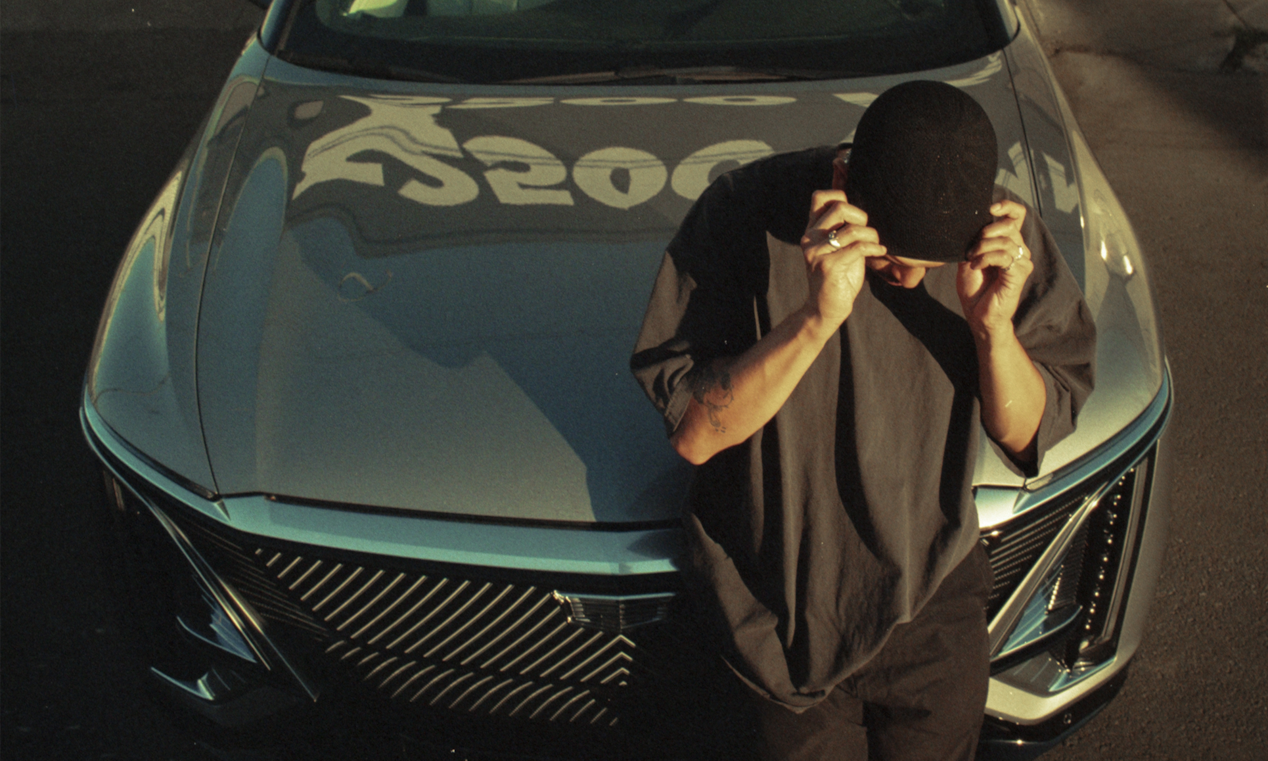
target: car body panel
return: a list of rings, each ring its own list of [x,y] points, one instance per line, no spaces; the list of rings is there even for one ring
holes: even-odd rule
[[[1022,5],[1020,34],[1007,51],[1037,190],[1036,204],[1083,290],[1098,331],[1096,387],[1080,414],[1078,430],[1046,452],[1040,477],[1064,467],[1114,436],[1144,410],[1161,389],[1165,367],[1163,345],[1145,260],[1138,248],[1129,220],[1117,202],[1061,91],[1055,85],[1056,77],[1036,40],[1028,8]],[[975,483],[1016,484],[988,459],[989,475],[980,469]]]
[[[664,432],[625,368],[664,245],[693,200],[717,172],[770,153],[845,140],[872,96],[899,80],[894,77],[842,83],[634,88],[530,88],[390,87],[332,74],[316,86],[309,71],[273,60],[237,152],[204,290],[199,333],[199,396],[209,452],[220,491],[507,519],[615,523],[668,519],[677,515],[688,471],[664,444]],[[999,55],[935,74],[962,84],[988,105],[1002,135],[1021,133],[1003,57]],[[1021,144],[1006,150],[1000,181],[1027,199],[1032,193]]]
[[[682,536],[676,527],[691,469],[667,447],[663,426],[628,372],[628,358],[664,246],[694,199],[719,172],[772,153],[845,141],[872,98],[911,75],[752,84],[481,86],[374,80],[294,66],[271,55],[287,5],[278,1],[238,62],[211,114],[130,243],[108,300],[87,376],[82,415],[89,441],[111,476],[117,508],[128,490],[170,536],[215,599],[199,615],[238,619],[242,642],[280,659],[268,632],[277,622],[259,614],[181,532],[190,529],[379,566],[546,578],[560,602],[571,586],[658,593],[673,589]],[[1029,517],[1059,506],[1064,520],[993,617],[995,655],[1017,643],[1024,617],[1040,611],[1034,631],[1068,619],[1066,610],[1043,610],[1044,594],[1067,565],[1087,577],[1072,548],[1126,470],[1140,473],[1128,557],[1116,562],[1112,655],[1078,663],[1035,639],[997,660],[986,715],[1013,728],[1031,727],[1045,747],[1112,696],[1139,641],[1158,572],[1169,509],[1169,379],[1146,269],[1129,224],[1084,141],[1022,12],[1016,38],[999,53],[919,75],[960,85],[984,105],[1000,138],[999,182],[1042,214],[1084,293],[1098,329],[1097,380],[1075,432],[1046,454],[1038,476],[1026,480],[1002,462],[983,436],[974,478],[983,538],[1029,530]],[[216,668],[198,682],[154,672],[204,710],[229,701],[204,690]],[[304,669],[283,664],[291,683],[312,699]]]
[[[790,85],[623,88],[479,88],[375,82],[314,72],[271,59],[259,102],[254,98],[264,52],[253,42],[218,106],[220,115],[190,165],[216,164],[217,178],[175,176],[156,207],[198,208],[202,217],[228,175],[205,290],[201,278],[207,232],[169,227],[186,266],[163,276],[178,285],[150,327],[129,330],[134,342],[179,329],[175,337],[140,354],[155,364],[145,378],[100,379],[115,354],[104,351],[93,361],[92,387],[105,419],[142,449],[219,494],[262,493],[325,501],[505,518],[623,523],[671,518],[688,473],[663,444],[663,433],[624,369],[656,262],[688,204],[720,170],[778,151],[844,140],[869,100],[900,77]],[[1081,429],[1048,454],[1043,470],[1057,469],[1108,438],[1141,411],[1158,387],[1160,353],[1145,281],[1073,245],[1083,206],[1055,101],[1037,73],[1034,45],[1024,34],[1003,54],[931,74],[965,87],[987,106],[1002,138],[1000,182],[1044,211],[1074,270],[1085,281],[1102,338],[1100,376]],[[1022,481],[984,442],[974,479],[977,484],[1020,486]],[[199,320],[197,402],[190,372],[189,338],[191,320]],[[202,422],[214,477],[198,464],[197,420]],[[153,289],[119,285],[125,305]],[[1017,102],[1044,115],[1020,127]],[[119,349],[131,377],[142,372],[130,349]],[[169,429],[187,445],[146,443]],[[457,464],[486,474],[474,491]],[[1033,82],[1024,98],[1011,95],[1016,80]],[[170,246],[152,265],[160,273],[171,259]],[[110,308],[103,326],[121,321]],[[131,258],[147,256],[143,239]],[[178,206],[181,192],[200,196]],[[145,404],[145,416],[124,406]]]
[[[103,312],[86,378],[86,389],[93,405],[125,440],[173,473],[211,493],[217,491],[206,453],[197,398],[196,375],[197,323],[206,265],[222,195],[236,148],[268,57],[254,39],[248,43],[211,112],[144,219],[125,252]]]

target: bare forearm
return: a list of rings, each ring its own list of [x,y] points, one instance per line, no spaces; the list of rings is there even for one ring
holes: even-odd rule
[[[848,317],[865,278],[865,258],[885,255],[875,230],[866,226],[866,213],[848,203],[843,191],[834,185],[834,189],[817,191],[812,195],[810,221],[800,243],[806,263],[808,298],[803,307],[785,318],[748,350],[735,357],[718,360],[694,374],[691,400],[669,440],[679,454],[694,464],[704,463],[722,450],[745,441],[776,415],[831,337]]]
[[[1034,461],[1036,454],[1036,438],[1046,402],[1046,389],[1042,378],[1024,349],[1010,329],[997,336],[976,336],[983,424],[992,437],[1017,459],[1026,462]]]
[[[783,405],[838,326],[826,323],[809,309],[802,309],[789,316],[747,351],[736,357],[719,359],[694,374],[691,400],[670,440],[677,452],[693,464],[701,464],[720,451],[745,441],[770,420]]]

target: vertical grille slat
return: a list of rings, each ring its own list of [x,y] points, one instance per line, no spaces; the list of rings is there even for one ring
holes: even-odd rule
[[[352,639],[360,639],[365,632],[372,628],[399,606],[405,603],[413,592],[426,581],[426,576],[419,578],[407,589],[397,597],[381,611],[354,633],[351,636]],[[384,595],[385,593],[390,590],[385,590]],[[369,644],[373,644],[372,640]]]
[[[426,625],[434,618],[442,614],[449,604],[460,595],[469,586],[469,582],[463,581],[441,602],[421,619],[385,647],[392,649],[398,647],[402,641]]]
[[[288,588],[292,591],[296,590],[311,575],[321,568],[323,564],[321,560],[316,560],[310,565],[308,569],[301,574]]]
[[[507,626],[476,650],[461,660],[460,664],[466,666],[480,657],[490,649],[519,630],[524,623],[530,617],[551,601],[549,598],[541,598],[529,610],[525,612],[514,622]],[[473,638],[471,642],[476,642],[490,632],[493,626],[501,622],[532,595],[537,590],[529,588],[501,615],[490,623]],[[482,668],[487,668],[488,664],[496,660],[501,654],[495,656],[482,664]],[[531,631],[521,636],[527,636]]]
[[[330,569],[324,577],[300,596],[301,601],[307,601],[309,597],[318,592],[327,582],[341,571],[343,567],[343,563],[338,563]]]
[[[341,632],[350,626],[368,611],[376,605],[379,601],[396,587],[405,576],[405,574],[400,573],[388,583],[386,587],[378,592],[363,606],[355,613],[337,626],[336,630]]]
[[[494,664],[502,658],[511,654],[522,645],[536,637],[539,630],[547,625],[555,618],[562,615],[557,607],[552,609],[539,621],[496,654],[480,664],[481,668],[494,668]],[[517,659],[496,668],[500,671],[506,671],[514,665]],[[548,603],[544,598],[534,609],[535,611]],[[556,631],[564,625],[560,624],[556,627]]]
[[[995,615],[1076,510],[1083,504],[1085,498],[1082,494],[1078,498],[1044,506],[1018,516],[999,527],[982,533],[994,576],[994,581],[988,601],[988,619]]]
[[[323,607],[333,599],[360,576],[364,569],[360,567],[357,567],[324,598],[312,607],[313,613],[319,613]]]
[[[410,688],[416,681],[424,677],[437,667],[433,665],[428,665],[418,670],[411,678],[407,680],[398,688],[392,693],[391,698],[397,698],[403,692]]]
[[[431,638],[443,634],[448,627],[456,622],[460,625],[459,631],[467,625],[462,622],[463,614],[482,597],[491,585],[485,584],[479,589],[457,609],[453,611],[450,615],[430,632],[426,634],[405,650],[411,652],[421,647]],[[425,653],[425,657],[431,657],[458,632],[453,632],[450,636],[442,640]]]
[[[368,640],[368,644],[376,644],[413,615],[446,587],[448,580],[440,579],[429,591],[418,600],[406,611],[390,624],[382,629]],[[388,646],[394,646],[395,642]]]

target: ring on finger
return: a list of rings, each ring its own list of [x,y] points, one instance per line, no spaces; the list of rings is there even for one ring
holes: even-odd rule
[[[832,245],[834,249],[838,249],[842,247],[843,244],[836,238],[837,229],[833,229],[828,233],[827,240]]]
[[[1004,268],[1005,271],[1009,271],[1014,264],[1025,255],[1024,247],[1018,245],[1017,253],[1012,256],[1012,260],[1007,267]]]

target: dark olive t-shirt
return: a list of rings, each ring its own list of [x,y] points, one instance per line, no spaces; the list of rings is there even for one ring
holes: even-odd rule
[[[956,266],[931,269],[917,289],[891,286],[870,273],[841,331],[830,340],[775,417],[746,442],[719,453],[695,471],[685,516],[689,551],[683,569],[732,668],[759,691],[796,709],[813,704],[878,651],[895,624],[909,621],[979,538],[971,481],[981,431],[975,348],[956,294]],[[673,431],[690,400],[688,374],[717,357],[739,355],[805,302],[809,291],[799,240],[805,229],[813,190],[831,187],[832,147],[772,156],[719,177],[693,206],[664,257],[630,366]],[[1035,264],[1014,321],[1018,337],[1039,370],[1048,396],[1037,441],[1040,454],[1074,428],[1077,411],[1092,388],[1095,328],[1080,292],[1043,223],[1032,212],[1022,231]]]

